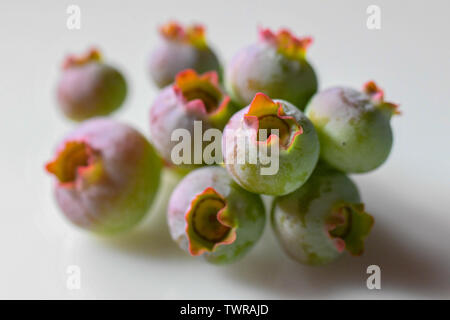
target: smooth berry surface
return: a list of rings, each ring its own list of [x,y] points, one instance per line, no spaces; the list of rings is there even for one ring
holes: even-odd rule
[[[145,215],[151,206],[159,185],[161,166],[161,161],[157,156],[153,148],[144,136],[136,130],[129,126],[106,118],[94,118],[83,123],[69,134],[60,144],[53,160],[46,165],[46,170],[56,177],[54,190],[57,203],[65,216],[74,224],[80,227],[97,233],[110,234],[125,231],[136,225]]]
[[[398,113],[396,105],[384,101],[383,92],[372,82],[368,82],[362,92],[348,87],[333,87],[320,92],[313,97],[305,112],[316,128],[321,146],[321,158],[336,169],[350,173],[363,173],[371,171],[382,165],[389,156],[393,142],[393,136],[390,122],[392,115]]]
[[[172,193],[168,206],[167,219],[172,239],[185,251],[194,256],[203,257],[209,262],[216,264],[231,263],[243,257],[260,237],[263,231],[265,222],[265,209],[260,196],[249,192],[243,189],[230,178],[225,169],[217,166],[211,166],[195,170],[188,174],[178,185]]]
[[[170,22],[160,28],[160,42],[152,51],[148,61],[148,67],[150,75],[157,87],[162,88],[172,83],[178,73],[186,69],[192,69],[200,73],[211,71],[216,71],[221,77],[221,67],[217,56],[207,43],[204,26],[199,25],[195,25],[184,27],[174,22]]]
[[[311,265],[321,265],[329,263],[341,256],[345,250],[354,255],[362,255],[364,247],[364,240],[367,236],[373,224],[373,218],[365,212],[356,186],[345,174],[320,164],[310,178],[304,185],[292,193],[274,199],[271,212],[271,222],[275,235],[285,252],[292,258],[301,263]]]
[[[100,53],[96,50],[92,50],[83,56],[69,56],[66,60],[57,87],[57,96],[60,107],[65,116],[75,121],[81,121],[92,117],[109,115],[118,109],[124,102],[127,92],[127,86],[125,78],[119,70],[101,61]]]
[[[259,41],[238,51],[226,68],[225,83],[227,89],[234,101],[242,106],[248,105],[256,93],[262,92],[275,99],[282,99],[290,102],[302,111],[309,100],[317,90],[318,80],[314,70],[305,57],[306,51],[312,40],[308,38],[296,38],[289,31],[281,30],[275,34],[268,30],[261,30]]]

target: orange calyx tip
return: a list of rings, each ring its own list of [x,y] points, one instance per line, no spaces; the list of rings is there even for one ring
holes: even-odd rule
[[[176,75],[175,81],[175,85],[179,87],[180,88],[182,88],[192,82],[201,81],[207,82],[211,84],[219,90],[218,88],[219,84],[217,72],[215,71],[210,71],[203,73],[205,74],[199,75],[195,70],[191,69],[187,69],[180,72]]]
[[[86,64],[90,62],[98,62],[102,60],[102,57],[100,51],[96,48],[91,48],[85,53],[81,55],[69,55],[65,60],[63,63],[63,69],[67,69],[71,67],[81,66]]]
[[[244,116],[244,120],[248,126],[254,128],[256,133],[255,140],[259,143],[263,143],[269,145],[275,141],[279,141],[282,148],[287,149],[291,146],[297,137],[303,133],[303,129],[294,117],[286,115],[281,102],[275,102],[266,95],[262,93],[257,93],[251,103],[248,111]],[[271,134],[272,130],[278,130],[278,134]],[[266,135],[270,132],[268,139]]]
[[[200,193],[192,200],[189,208],[185,215],[186,225],[186,233],[189,244],[188,250],[191,255],[196,256],[200,255],[206,252],[214,252],[218,246],[230,244],[234,242],[236,238],[236,224],[228,209],[226,199],[221,196],[214,188],[209,187]]]
[[[326,224],[325,229],[328,235],[332,240],[335,245],[338,252],[342,252],[345,248],[351,255],[358,256],[364,252],[364,240],[368,235],[374,223],[373,217],[364,210],[364,205],[361,203],[356,204],[352,203],[340,203],[335,206],[331,215]]]
[[[101,177],[103,172],[101,162],[96,153],[88,144],[83,141],[67,141],[64,146],[57,154],[54,160],[47,163],[45,167],[48,172],[56,176],[60,184],[70,186],[74,185],[78,178],[79,177],[83,177],[83,185],[86,185],[96,181]]]
[[[286,29],[282,29],[275,33],[267,28],[260,28],[259,33],[261,40],[268,42],[277,47],[278,51],[282,54],[291,59],[304,59],[308,49],[311,45],[313,41],[313,37],[297,37],[293,35],[290,31]]]
[[[198,48],[202,49],[207,47],[205,26],[198,24],[194,24],[187,27],[183,27],[182,25],[175,21],[171,21],[160,27],[160,32],[163,37],[169,40],[174,41],[188,43]]]
[[[219,86],[218,76],[216,71],[210,71],[200,75],[193,69],[187,69],[177,74],[173,88],[177,94],[181,96],[184,101],[188,103],[184,104],[188,109],[197,111],[204,114],[212,115],[220,113],[227,107],[230,102],[230,98],[228,96],[224,96]]]
[[[402,113],[399,110],[399,105],[390,102],[386,102],[384,99],[384,90],[379,87],[374,81],[367,81],[363,86],[363,92],[367,94],[373,102],[374,103],[381,108],[384,109],[388,110],[392,115],[398,115]]]

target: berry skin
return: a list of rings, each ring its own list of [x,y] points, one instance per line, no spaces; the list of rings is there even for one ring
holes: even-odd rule
[[[194,70],[189,69],[183,71],[178,74],[174,83],[162,90],[155,100],[150,110],[150,128],[151,138],[156,148],[162,157],[169,166],[173,165],[172,158],[173,149],[176,145],[180,144],[180,140],[172,139],[172,135],[176,129],[184,129],[188,131],[192,141],[190,141],[191,153],[190,159],[184,163],[175,163],[183,169],[191,169],[197,165],[203,164],[203,151],[198,162],[194,160],[196,143],[201,145],[200,152],[210,143],[204,143],[202,147],[202,141],[194,141],[195,134],[195,121],[201,121],[202,131],[198,134],[202,135],[207,129],[214,128],[222,130],[228,120],[236,109],[230,104],[230,98],[223,93],[219,86],[217,73],[213,71],[199,76]]]
[[[126,81],[123,76],[117,69],[102,62],[99,50],[92,49],[82,56],[68,56],[63,66],[63,71],[57,87],[57,96],[60,107],[65,115],[69,118],[76,121],[80,121],[97,116],[104,116],[113,112],[119,108],[125,100],[127,89]]]
[[[193,25],[185,28],[175,22],[170,22],[160,28],[161,42],[153,51],[150,56],[149,63],[150,74],[157,87],[162,88],[172,83],[178,73],[186,69],[192,69],[199,73],[204,73],[208,71],[215,71],[221,74],[221,67],[217,56],[207,44],[205,34],[205,28],[201,25]]]
[[[303,184],[308,178],[314,169],[319,158],[319,141],[313,125],[301,111],[287,101],[279,100],[272,100],[263,93],[257,93],[249,106],[234,114],[224,129],[222,144],[223,155],[226,168],[235,181],[250,192],[272,195],[282,195],[292,192]],[[270,161],[264,161],[264,154],[267,154]],[[244,136],[247,141],[246,145],[242,143]],[[275,129],[279,133],[270,133]],[[262,130],[266,129],[267,135]]]
[[[361,203],[357,188],[345,174],[330,168],[319,165],[310,178],[304,185],[292,193],[284,196],[275,198],[272,206],[271,221],[276,237],[287,254],[292,258],[303,264],[314,265],[324,265],[340,257],[345,250],[354,255],[362,255],[364,248],[364,240],[369,233],[374,221],[372,217],[364,211],[364,205]]]
[[[183,250],[194,256],[203,256],[209,263],[220,264],[233,262],[245,255],[248,251],[260,237],[263,231],[265,223],[265,209],[260,196],[246,191],[236,184],[228,175],[225,169],[217,166],[209,166],[192,171],[182,180],[172,193],[168,207],[168,224],[172,238]]]
[[[393,137],[390,123],[391,115],[399,113],[396,105],[384,101],[383,91],[372,81],[365,84],[362,92],[347,87],[336,87],[325,90],[315,95],[309,104],[305,112],[316,128],[321,145],[321,158],[336,169],[349,173],[363,173],[376,169],[386,160],[391,150]]]
[[[312,38],[296,38],[288,30],[281,30],[275,34],[266,28],[260,31],[260,39],[257,43],[240,50],[234,57],[226,69],[225,84],[232,99],[242,106],[248,105],[256,93],[261,92],[273,98],[286,100],[303,110],[309,100],[317,90],[317,78],[313,69],[305,57],[306,50],[312,42]]]
[[[64,214],[71,222],[80,227],[101,234],[111,234],[121,232],[129,229],[138,223],[148,211],[155,196],[159,184],[161,167],[161,161],[150,144],[144,136],[130,126],[104,118],[94,118],[83,123],[65,138],[59,146],[54,159],[46,165],[46,170],[57,178],[55,185],[55,195],[57,203]]]

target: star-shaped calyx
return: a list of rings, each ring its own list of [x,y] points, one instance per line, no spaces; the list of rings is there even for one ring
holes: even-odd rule
[[[205,27],[199,24],[195,24],[185,27],[178,23],[179,22],[171,21],[160,27],[160,32],[163,37],[168,40],[175,41],[192,45],[200,49],[204,49],[207,48],[206,36]]]
[[[360,203],[359,204],[342,202],[335,205],[333,209],[332,214],[327,221],[325,230],[334,243],[338,251],[341,252],[345,249],[351,254],[357,256],[362,254],[364,250],[364,240],[368,235],[374,223],[373,217],[364,210],[364,205]]]
[[[269,43],[277,48],[278,52],[290,59],[297,60],[304,60],[307,50],[313,41],[312,37],[297,37],[293,35],[290,31],[286,29],[282,29],[275,33],[269,29],[260,29],[259,32],[261,40]]]
[[[221,195],[212,187],[208,187],[204,191],[200,193],[192,200],[189,208],[185,215],[186,225],[186,233],[189,245],[188,249],[191,255],[195,256],[200,255],[206,252],[214,252],[218,246],[230,244],[234,242],[236,238],[236,229],[237,225],[235,220],[228,209],[226,199]]]
[[[303,133],[303,129],[294,117],[285,114],[282,103],[280,102],[275,102],[266,95],[262,93],[257,93],[250,105],[248,111],[244,116],[244,120],[247,126],[253,129],[255,133],[254,138],[256,143],[271,145],[276,139],[283,149],[289,149],[297,137]]]

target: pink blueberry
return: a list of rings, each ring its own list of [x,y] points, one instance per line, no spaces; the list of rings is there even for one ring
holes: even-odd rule
[[[139,222],[148,211],[157,191],[160,178],[161,161],[146,138],[136,130],[129,126],[106,118],[94,118],[83,123],[69,134],[60,144],[53,160],[46,165],[47,171],[55,176],[55,195],[57,203],[64,214],[71,222],[80,227],[97,233],[110,234],[128,230]]]
[[[230,99],[222,90],[219,85],[217,73],[213,71],[200,75],[193,70],[189,69],[181,72],[177,75],[174,83],[162,90],[155,100],[150,110],[150,126],[151,140],[162,157],[169,166],[174,166],[173,155],[174,147],[179,144],[185,139],[189,139],[189,151],[191,156],[182,163],[174,163],[180,167],[191,168],[204,163],[202,150],[210,143],[202,140],[205,130],[213,128],[222,130],[228,120],[235,110],[234,106],[230,103]],[[195,160],[195,151],[198,146],[200,153],[200,159]],[[172,137],[178,132],[187,133],[181,137]],[[195,132],[196,121],[199,132]],[[217,144],[220,148],[220,140]]]
[[[306,58],[306,51],[312,42],[311,37],[297,38],[287,30],[283,29],[275,33],[267,29],[261,29],[259,41],[240,50],[233,58],[231,62],[226,68],[225,83],[227,90],[234,101],[241,106],[246,106],[251,102],[256,93],[261,92],[275,99],[287,100],[301,110],[305,108],[308,101],[317,90],[318,82],[314,70]]]
[[[91,117],[108,115],[118,109],[124,101],[126,96],[127,88],[126,82],[122,74],[116,68],[102,62],[101,56],[98,50],[92,49],[84,55],[80,56],[71,56],[67,57],[63,67],[62,73],[57,86],[57,96],[60,108],[67,117],[76,121],[81,121]]]
[[[151,53],[149,61],[149,68],[150,74],[153,80],[158,87],[162,88],[172,83],[179,72],[186,69],[192,69],[200,73],[211,71],[216,71],[221,76],[221,67],[218,59],[215,53],[209,46],[206,40],[205,29],[202,25],[195,24],[187,27],[182,26],[176,22],[169,22],[160,28],[161,41]]]

